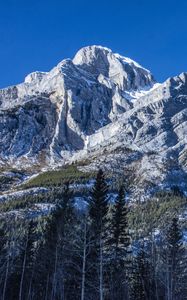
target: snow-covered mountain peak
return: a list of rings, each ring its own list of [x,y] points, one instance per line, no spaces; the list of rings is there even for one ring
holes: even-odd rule
[[[105,47],[97,46],[88,46],[90,47],[85,47],[79,50],[73,59],[73,63],[86,71],[91,73],[96,76],[102,75],[108,78],[113,82],[118,85],[120,89],[129,91],[134,90],[149,89],[154,85],[155,81],[151,73],[140,65],[131,59],[112,52],[113,51]]]
[[[37,72],[33,72],[29,74],[25,77],[25,81],[24,82],[29,84],[33,82],[34,81],[38,81],[40,82],[46,74],[49,74],[46,72],[35,71]]]
[[[133,65],[138,68],[143,69],[150,73],[150,71],[143,67],[138,63],[130,58],[123,56],[117,53],[115,53],[109,48],[97,45],[92,45],[94,46],[89,46],[81,48],[76,54],[73,60],[74,64],[79,65],[81,65],[85,63],[90,64],[90,63],[94,63],[95,59],[99,59],[99,56],[112,56],[119,60],[120,61],[127,64]]]
[[[182,72],[179,76],[180,80],[184,83],[186,83],[187,81],[187,73],[186,72]]]
[[[149,73],[151,74],[151,72],[147,69],[145,68],[137,62],[133,60],[132,59],[121,55],[117,53],[114,53],[115,57],[124,63],[128,64],[133,65],[138,68],[143,69]]]
[[[131,59],[112,52],[109,48],[98,46],[89,46],[79,50],[73,59],[65,59],[48,72],[35,72],[28,75],[23,83],[0,90],[0,165],[22,166],[26,164],[30,165],[34,163],[45,166],[55,163],[57,165],[77,159],[90,159],[91,152],[97,158],[102,157],[102,165],[109,152],[108,165],[112,164],[110,153],[114,148],[114,155],[118,155],[118,150],[126,153],[126,149],[130,149],[128,158],[144,173],[145,162],[149,159],[148,153],[158,152],[157,161],[161,157],[161,168],[165,168],[165,162],[173,155],[177,158],[179,163],[186,166],[186,156],[187,142],[186,138],[187,110],[187,74],[183,73],[178,76],[170,78],[161,84],[157,84],[149,71]],[[127,154],[120,154],[125,162]],[[135,160],[134,151],[138,154],[138,161]],[[152,164],[151,160],[147,163]]]
[[[112,54],[112,50],[108,48],[100,46],[92,45],[94,46],[89,46],[81,48],[76,54],[74,58],[73,59],[73,63],[77,65],[81,65],[87,63],[85,64],[90,64],[94,63],[96,59],[101,59],[99,58],[109,55],[107,54]]]

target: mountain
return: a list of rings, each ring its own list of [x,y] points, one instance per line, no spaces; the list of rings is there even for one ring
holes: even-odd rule
[[[77,161],[84,162],[83,170],[92,170],[101,166],[105,169],[122,172],[129,172],[133,169],[138,182],[145,186],[150,186],[178,184],[185,188],[187,160],[187,74],[183,73],[161,84],[156,82],[152,74],[133,60],[114,53],[110,49],[99,46],[91,46],[80,49],[73,59],[65,59],[49,72],[36,72],[29,74],[21,84],[0,90],[0,163],[2,167],[31,168],[36,165],[39,169],[54,167]]]
[[[133,60],[114,53],[109,49],[99,46],[92,46],[80,49],[73,59],[65,59],[49,72],[35,72],[28,75],[23,83],[0,90],[0,268],[1,272],[0,289],[0,299],[8,300],[91,299],[127,299],[131,300],[186,299],[187,259],[187,175],[187,72],[158,84],[152,74]]]

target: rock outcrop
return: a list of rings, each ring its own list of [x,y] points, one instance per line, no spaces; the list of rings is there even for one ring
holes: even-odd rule
[[[171,181],[175,174],[180,174],[179,178],[185,178],[187,150],[187,74],[183,73],[177,77],[171,78],[162,84],[157,83],[150,72],[132,60],[114,53],[109,49],[99,46],[92,46],[80,49],[72,60],[68,59],[64,60],[48,73],[36,72],[27,76],[24,83],[15,86],[0,90],[0,156],[1,164],[17,166],[37,164],[43,166],[57,165],[76,160],[90,160],[90,168],[94,167],[99,163],[110,168],[113,161],[121,161],[120,165],[122,169],[128,165],[137,167],[137,176],[155,183]]]

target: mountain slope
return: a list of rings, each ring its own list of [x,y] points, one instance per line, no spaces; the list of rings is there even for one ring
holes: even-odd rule
[[[96,46],[81,49],[76,55],[73,60],[64,60],[48,73],[36,72],[27,76],[24,83],[0,91],[1,127],[2,129],[0,139],[1,143],[0,150],[2,160],[8,158],[16,158],[25,155],[32,157],[44,151],[49,155],[61,155],[62,150],[75,150],[84,148],[85,136],[92,134],[98,129],[113,121],[119,115],[132,107],[131,99],[136,98],[136,93],[140,93],[151,88],[154,84],[154,80],[151,73],[129,59],[113,54],[111,50]]]
[[[187,74],[183,73],[177,77],[171,78],[162,84],[157,84],[150,72],[132,60],[114,53],[110,49],[99,46],[91,46],[80,49],[72,60],[68,59],[64,60],[48,73],[36,72],[28,75],[23,83],[0,91],[0,151],[1,165],[11,165],[19,167],[25,167],[37,165],[41,168],[48,166],[62,165],[68,162],[86,160],[91,162],[86,168],[97,168],[99,164],[107,169],[116,168],[122,172],[126,166],[136,168],[136,174],[140,181],[150,181],[155,184],[164,183],[172,183],[176,173],[181,185],[185,179],[187,148],[186,125],[187,117]]]

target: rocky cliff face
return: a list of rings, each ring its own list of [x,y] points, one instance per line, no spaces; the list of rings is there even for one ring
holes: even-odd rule
[[[120,160],[120,169],[128,166],[138,166],[137,172],[142,178],[158,182],[165,181],[170,177],[173,172],[179,172],[184,179],[186,167],[187,145],[187,75],[184,73],[177,77],[171,78],[162,84],[157,84],[149,71],[130,59],[114,53],[109,49],[98,46],[92,46],[80,49],[72,60],[68,59],[64,60],[48,73],[36,72],[27,76],[24,83],[15,86],[0,90],[0,154],[1,164],[22,165],[38,164],[42,166],[61,164],[70,161],[86,159],[92,161],[89,166],[94,168],[98,163],[110,168],[112,164]]]

